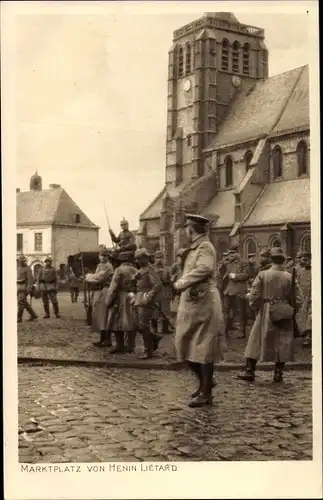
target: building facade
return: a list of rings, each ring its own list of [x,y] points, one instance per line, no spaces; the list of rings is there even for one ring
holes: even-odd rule
[[[30,190],[23,192],[17,189],[16,222],[17,256],[22,253],[26,255],[28,263],[35,274],[43,267],[45,258],[50,255],[53,260],[53,265],[59,270],[62,278],[65,276],[67,257],[80,251],[91,251],[99,246],[99,227],[94,224],[75,203],[61,186],[57,184],[51,184],[49,189],[42,189],[42,178],[36,173],[30,180]]]
[[[195,212],[208,216],[212,222],[210,235],[220,258],[232,243],[239,243],[241,255],[258,257],[263,248],[280,242],[291,257],[300,249],[310,249],[310,167],[308,67],[306,66],[268,78],[268,52],[266,48],[264,30],[241,24],[232,13],[206,13],[203,17],[175,31],[172,46],[169,53],[166,165],[165,186],[140,217],[139,237],[142,245],[152,250],[160,248],[164,251],[168,262],[172,262],[177,248],[186,244],[182,228],[184,212]]]

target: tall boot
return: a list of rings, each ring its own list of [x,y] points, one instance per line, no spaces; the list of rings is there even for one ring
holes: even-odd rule
[[[45,314],[44,319],[46,319],[50,318],[50,313],[49,302],[48,304],[46,303],[43,304]]]
[[[157,334],[152,334],[149,327],[148,327],[141,331],[143,337],[145,352],[142,358],[145,359],[151,359],[153,356],[153,351],[156,350],[154,341],[153,336]]]
[[[92,344],[98,347],[102,347],[104,345],[105,337],[105,333],[107,333],[103,330],[101,331],[100,332],[100,340],[97,342],[95,342]]]
[[[156,333],[153,333],[151,334],[152,338],[152,345],[153,351],[156,351],[158,349],[159,343],[162,340],[163,336]]]
[[[278,362],[276,363],[275,363],[274,382],[277,383],[281,383],[283,380],[283,374],[285,362]]]
[[[53,303],[54,315],[55,313],[56,318],[60,319],[59,308],[57,301],[56,303]]]
[[[244,381],[253,382],[255,379],[255,371],[257,362],[258,361],[251,358],[247,358],[246,361],[246,365],[245,369],[243,373],[238,375],[237,378]]]
[[[188,365],[192,372],[196,375],[198,382],[198,386],[197,390],[192,393],[191,396],[192,398],[196,398],[200,393],[202,389],[203,382],[202,379],[201,364],[189,361],[188,360]]]
[[[33,321],[37,319],[37,316],[31,305],[30,305],[27,300],[25,307],[26,311],[29,313],[30,317],[28,320],[29,321]]]
[[[124,340],[124,332],[115,332],[116,344],[117,345],[113,348],[112,348],[110,352],[113,353],[121,353],[125,351]]]
[[[127,332],[126,351],[126,352],[131,353],[133,353],[135,349],[135,344],[136,332]]]
[[[22,319],[24,311],[25,308],[23,304],[19,304],[18,302],[17,320],[18,323],[21,323],[22,321]]]
[[[189,406],[194,408],[213,404],[212,395],[213,370],[213,363],[207,363],[201,365],[202,385],[201,391],[196,398],[192,400],[189,404]]]
[[[111,331],[104,331],[104,344],[108,347],[112,347],[112,335]],[[75,301],[76,303],[76,300]]]

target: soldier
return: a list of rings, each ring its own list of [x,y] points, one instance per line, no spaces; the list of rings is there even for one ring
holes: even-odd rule
[[[135,260],[140,270],[135,275],[132,283],[133,287],[133,291],[135,294],[134,303],[137,313],[137,321],[138,331],[142,334],[145,350],[144,358],[148,359],[152,357],[154,351],[158,348],[158,344],[162,337],[152,332],[150,328],[150,323],[153,317],[155,306],[154,302],[156,297],[162,288],[162,284],[156,272],[149,263],[149,254],[146,249],[142,248],[135,252]]]
[[[58,275],[55,268],[52,264],[52,258],[48,256],[45,260],[45,265],[40,271],[37,278],[37,289],[40,292],[43,304],[45,314],[44,319],[50,318],[50,309],[49,302],[51,302],[53,307],[54,313],[56,318],[60,318],[59,311],[59,307],[57,298],[57,294],[59,283]]]
[[[158,329],[158,323],[161,323],[163,333],[167,333],[173,329],[169,322],[168,318],[170,314],[170,305],[172,293],[171,276],[169,268],[164,263],[164,257],[162,251],[157,251],[155,254],[155,259],[154,268],[158,275],[162,283],[163,287],[160,292],[156,298],[156,303],[158,304],[158,308],[156,310],[156,314],[152,321],[153,328],[157,333]]]
[[[176,254],[176,260],[171,269],[172,296],[172,304],[171,308],[172,312],[176,317],[179,301],[180,293],[174,289],[174,284],[180,277],[182,273],[184,265],[185,259],[190,249],[184,248],[180,248]]]
[[[229,252],[225,252],[222,254],[222,258],[219,263],[217,267],[216,280],[217,286],[219,290],[221,298],[222,302],[223,300],[223,280],[226,273],[226,267],[228,263],[232,260],[232,256]]]
[[[268,249],[263,249],[260,253],[260,264],[256,274],[257,274],[261,271],[269,269],[271,266],[270,250]]]
[[[109,261],[110,254],[107,249],[100,250],[99,258],[100,262],[98,265],[94,274],[88,274],[86,277],[86,282],[90,284],[91,288],[92,319],[93,330],[100,334],[100,340],[93,345],[100,347],[106,346],[111,347],[111,331],[107,330],[107,323],[108,311],[105,300],[114,270],[112,265]]]
[[[27,264],[26,257],[22,254],[17,261],[17,305],[18,307],[17,322],[21,324],[24,311],[26,309],[30,316],[29,321],[33,321],[37,319],[37,316],[33,309],[27,300],[28,294],[31,294],[33,286],[33,276],[32,272],[30,268]]]
[[[300,265],[297,277],[303,296],[304,300],[296,318],[297,324],[301,335],[305,337],[303,343],[303,347],[311,347],[312,327],[312,305],[311,272],[311,254],[303,252],[302,256],[301,267]]]
[[[186,361],[193,373],[197,376],[199,384],[198,389],[192,395],[193,400],[189,403],[189,407],[197,407],[212,404],[212,395],[214,362],[221,357],[220,344],[220,339],[224,324],[220,296],[215,282],[216,266],[216,255],[215,250],[208,236],[208,227],[209,221],[203,216],[191,214],[186,214],[186,233],[191,245],[185,260],[182,276],[174,284],[175,289],[181,293],[180,298],[176,324],[175,344],[178,362]]]
[[[79,295],[79,290],[80,284],[79,280],[71,268],[69,268],[68,275],[68,283],[70,292],[71,300],[72,303],[76,303]]]
[[[298,271],[302,266],[302,261],[303,253],[304,252],[300,251],[298,253],[297,251],[295,262],[295,266],[297,273]]]
[[[123,219],[120,224],[121,228],[121,231],[117,237],[111,229],[109,229],[109,231],[112,241],[118,245],[118,250],[121,251],[127,251],[125,250],[134,251],[136,250],[135,238],[133,234],[129,229],[129,223],[123,217]]]
[[[256,361],[275,362],[274,382],[282,382],[285,362],[293,360],[293,319],[294,313],[293,302],[297,311],[302,304],[302,295],[299,285],[295,281],[295,289],[293,290],[291,274],[285,270],[284,265],[285,258],[282,247],[273,247],[271,251],[272,268],[260,272],[253,283],[248,299],[251,307],[257,311],[257,316],[250,334],[245,352],[246,366],[244,373],[238,376],[239,379],[252,382],[255,378]]]
[[[223,309],[225,321],[225,334],[227,339],[229,339],[229,332],[232,327],[232,312],[234,314],[238,311],[240,334],[237,338],[245,338],[246,336],[247,314],[245,297],[247,292],[248,282],[249,277],[248,270],[248,263],[242,260],[238,252],[238,246],[233,246],[230,251],[230,260],[226,265],[225,273],[223,277]]]
[[[132,281],[137,271],[134,265],[134,252],[128,251],[119,253],[118,257],[120,264],[115,270],[105,299],[105,303],[109,310],[108,317],[108,323],[107,330],[114,332],[116,340],[116,345],[111,351],[111,353],[120,353],[125,351],[131,353],[135,350],[136,324],[136,314],[131,299]],[[124,334],[127,333],[127,346],[125,349]]]

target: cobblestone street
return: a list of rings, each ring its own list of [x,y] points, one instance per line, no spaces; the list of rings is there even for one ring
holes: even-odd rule
[[[218,386],[214,390],[215,406],[201,409],[191,409],[186,406],[189,395],[195,388],[195,381],[188,372],[68,367],[51,367],[24,365],[19,367],[19,458],[21,462],[66,462],[214,460],[309,460],[312,456],[312,433],[311,372],[286,372],[284,384],[278,386],[271,383],[272,372],[259,372],[255,385],[248,385],[235,379],[235,373],[218,373]]]

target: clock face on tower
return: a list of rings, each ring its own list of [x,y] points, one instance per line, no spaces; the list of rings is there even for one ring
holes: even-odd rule
[[[191,82],[188,78],[184,83],[184,91],[187,92],[191,89]]]
[[[238,88],[241,84],[241,79],[237,76],[233,76],[232,79],[232,83],[234,87]]]

